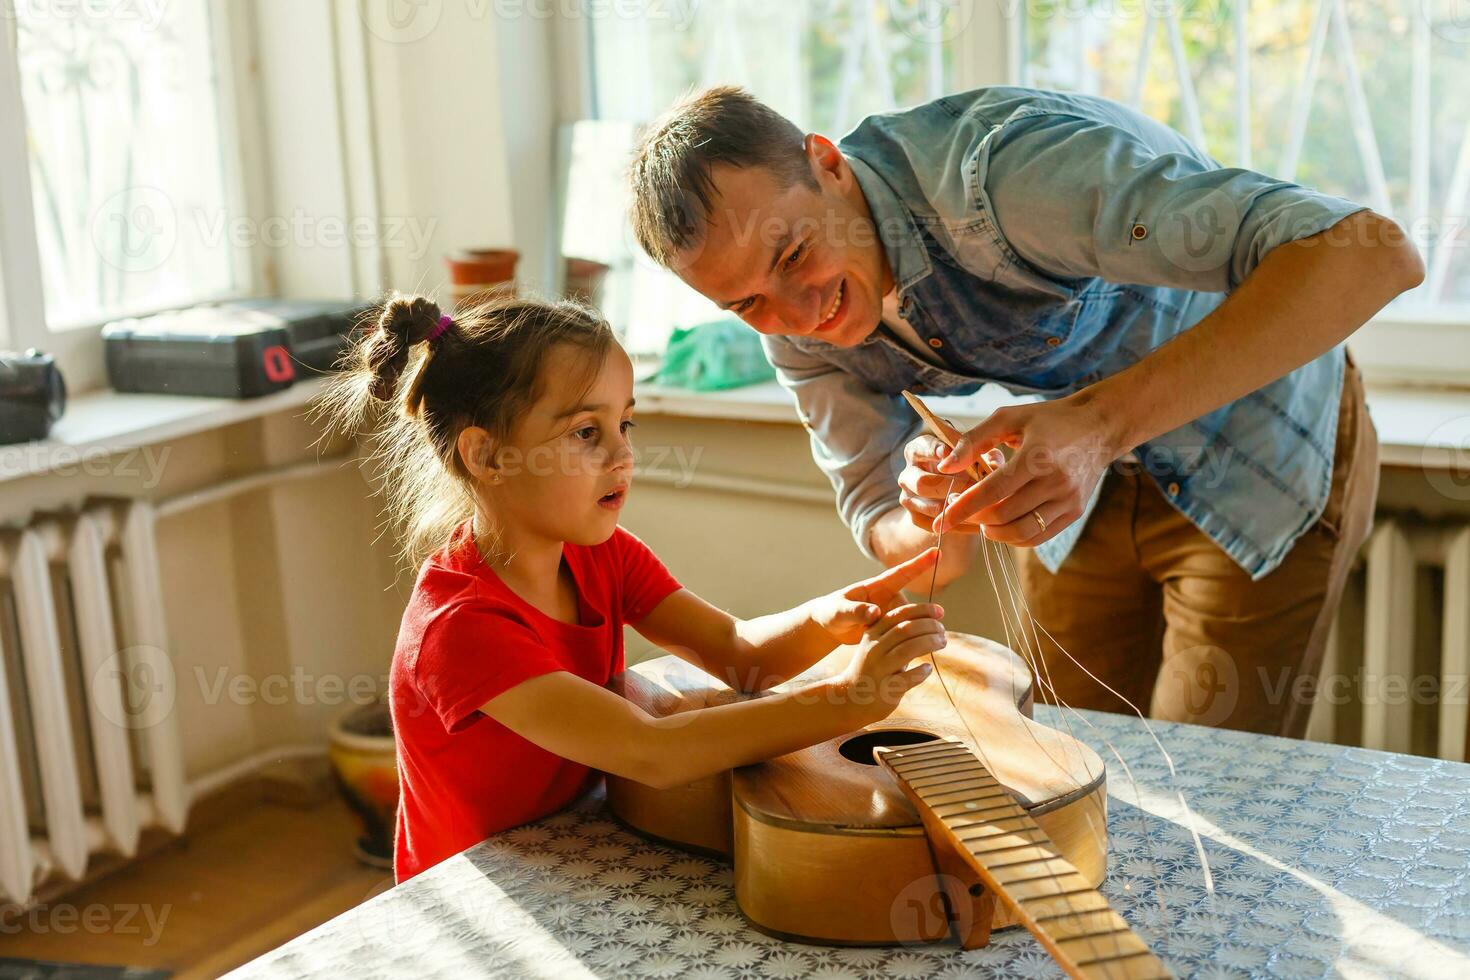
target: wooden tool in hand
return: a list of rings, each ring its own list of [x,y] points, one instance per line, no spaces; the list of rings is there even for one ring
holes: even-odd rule
[[[903,390],[901,394],[922,420],[928,432],[952,450],[956,447],[962,435],[955,427],[934,413],[928,407],[920,398],[907,390]],[[964,471],[978,482],[994,471],[994,467],[982,456]],[[1031,514],[1044,534],[1048,526],[1037,510],[1033,510]]]

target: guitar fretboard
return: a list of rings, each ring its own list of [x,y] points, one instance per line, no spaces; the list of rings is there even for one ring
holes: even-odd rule
[[[1166,967],[1107,901],[1067,859],[1062,857],[1047,834],[964,743],[947,738],[900,748],[879,748],[875,753],[920,812],[931,835],[941,833],[953,843],[984,884],[1050,952],[1064,970],[1073,977],[1136,980],[1171,977]]]

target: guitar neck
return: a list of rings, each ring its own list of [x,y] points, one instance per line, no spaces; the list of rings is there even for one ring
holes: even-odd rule
[[[1166,967],[1087,879],[1060,854],[1047,834],[966,745],[956,739],[946,738],[899,749],[879,748],[875,754],[922,816],[931,841],[956,851],[998,901],[1006,904],[1071,977],[1128,980],[1171,977]]]

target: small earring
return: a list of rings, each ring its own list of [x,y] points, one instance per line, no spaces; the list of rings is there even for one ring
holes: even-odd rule
[[[497,485],[502,482],[502,474],[496,473],[492,478],[492,483]]]

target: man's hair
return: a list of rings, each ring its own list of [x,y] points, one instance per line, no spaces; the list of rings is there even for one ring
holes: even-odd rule
[[[686,95],[647,128],[636,147],[630,170],[632,227],[639,245],[659,264],[672,268],[679,254],[702,239],[714,205],[713,166],[767,167],[787,188],[799,182],[815,190],[818,186],[803,149],[804,134],[797,126],[740,87],[719,86]]]

